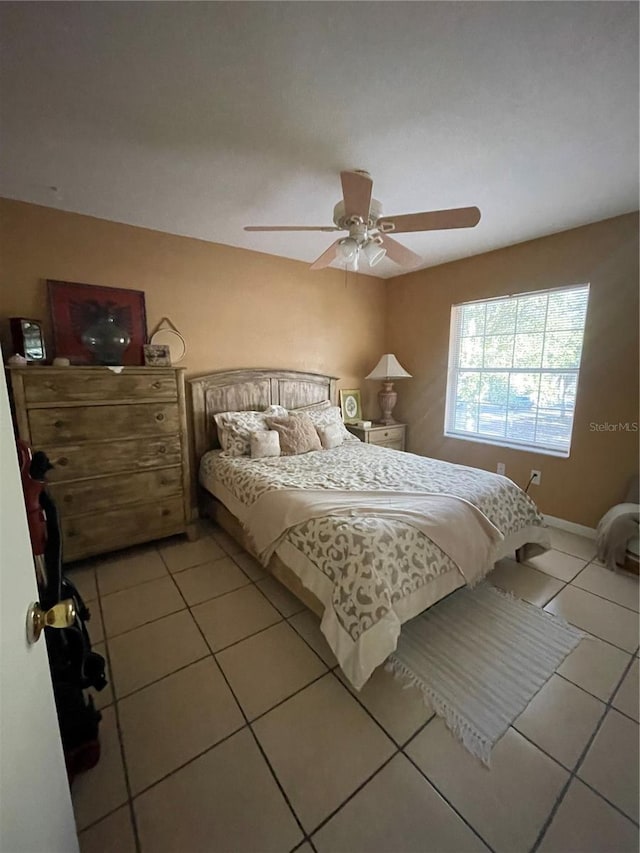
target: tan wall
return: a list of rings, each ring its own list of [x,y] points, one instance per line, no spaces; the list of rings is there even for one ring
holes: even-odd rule
[[[249,251],[120,224],[0,198],[0,321],[14,315],[43,319],[50,348],[51,340],[45,282],[47,278],[143,290],[146,298],[147,322],[149,330],[166,314],[187,339],[187,356],[182,364],[190,374],[237,367],[279,367],[313,371],[338,376],[342,387],[355,387],[384,351],[385,283],[372,277],[349,273],[346,285],[344,272],[338,270],[310,271],[307,264]],[[4,353],[11,353],[5,321],[1,324]]]
[[[388,282],[387,345],[414,378],[396,383],[400,398],[394,415],[408,423],[409,450],[422,454],[494,471],[499,460],[506,463],[508,476],[521,485],[527,484],[532,467],[542,470],[542,484],[529,490],[544,513],[593,527],[607,509],[624,499],[628,478],[638,470],[638,432],[591,432],[590,424],[640,421],[638,390],[638,214],[631,214],[393,279]],[[456,303],[577,283],[590,283],[591,287],[570,458],[566,459],[443,437],[451,306]]]
[[[542,469],[543,483],[531,492],[546,513],[592,526],[609,506],[622,498],[629,475],[637,467],[638,433],[590,433],[589,423],[638,421],[638,217],[634,214],[382,282],[370,277],[337,271],[310,272],[303,263],[17,202],[0,199],[0,334],[5,354],[10,351],[5,320],[9,315],[42,318],[51,344],[45,282],[49,278],[145,290],[149,330],[166,314],[184,334],[189,349],[184,364],[190,374],[243,366],[287,367],[338,375],[341,387],[361,387],[366,416],[377,416],[376,385],[363,379],[384,351],[393,351],[415,378],[397,384],[400,396],[395,415],[409,423],[409,446],[412,451],[494,471],[497,460],[507,463],[507,474],[523,485],[532,467]],[[591,294],[571,457],[566,460],[443,437],[450,308],[454,303],[553,286],[590,281]]]

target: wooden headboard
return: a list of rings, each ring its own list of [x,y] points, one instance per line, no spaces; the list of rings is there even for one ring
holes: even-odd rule
[[[333,404],[337,403],[336,378],[313,373],[290,370],[258,369],[236,369],[217,372],[188,379],[187,384],[190,390],[195,459],[196,466],[206,451],[219,446],[213,415],[225,411],[265,410],[269,405],[276,404],[292,409],[329,399]]]

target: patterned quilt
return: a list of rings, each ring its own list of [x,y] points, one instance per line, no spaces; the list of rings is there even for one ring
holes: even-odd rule
[[[337,448],[293,456],[259,459],[232,457],[216,452],[205,454],[201,462],[200,481],[211,491],[218,482],[244,507],[249,507],[266,492],[275,490],[306,489],[372,491],[408,491],[438,493],[462,497],[475,505],[506,537],[530,527],[544,528],[544,522],[532,500],[509,479],[484,471],[359,442],[346,442]],[[397,617],[398,629],[410,599],[443,574],[460,572],[450,558],[417,528],[405,523],[378,518],[332,515],[306,521],[290,528],[285,539],[327,582],[331,600],[322,602],[331,609],[337,630],[356,646],[378,622]],[[324,632],[333,648],[338,641]],[[343,641],[338,659],[345,656]],[[428,606],[435,602],[422,595]]]

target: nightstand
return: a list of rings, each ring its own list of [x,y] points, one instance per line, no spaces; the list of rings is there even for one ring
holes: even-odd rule
[[[405,440],[406,424],[398,423],[386,426],[381,424],[373,423],[371,427],[361,427],[351,424],[345,424],[347,430],[364,442],[378,445],[401,451],[405,451]]]

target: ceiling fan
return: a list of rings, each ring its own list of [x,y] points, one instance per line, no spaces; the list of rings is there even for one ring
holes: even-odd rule
[[[349,236],[336,240],[311,266],[312,271],[329,266],[336,259],[340,259],[349,269],[357,271],[361,255],[372,268],[386,256],[403,267],[413,268],[422,262],[421,257],[392,238],[389,234],[473,227],[479,222],[481,214],[477,206],[383,217],[381,203],[372,197],[373,182],[369,174],[362,170],[349,170],[340,172],[343,195],[343,199],[335,205],[333,217],[334,226],[245,226],[244,230],[249,232],[274,231],[321,231],[326,232],[347,231]]]

